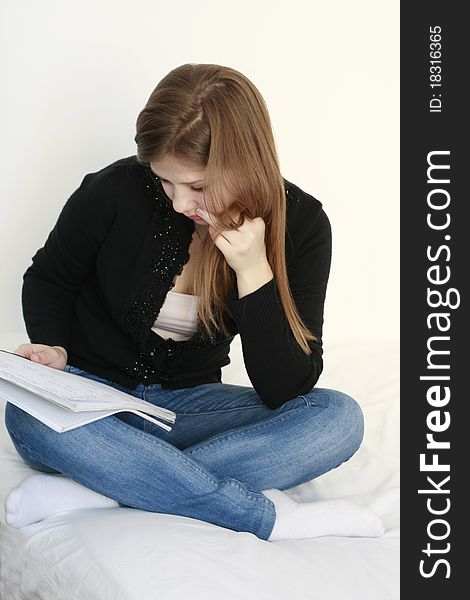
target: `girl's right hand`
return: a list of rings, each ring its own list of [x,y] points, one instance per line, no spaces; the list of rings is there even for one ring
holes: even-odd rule
[[[51,346],[40,344],[35,344],[27,343],[19,346],[13,353],[26,358],[33,362],[37,363],[63,371],[67,363],[67,352],[63,347],[57,346]]]

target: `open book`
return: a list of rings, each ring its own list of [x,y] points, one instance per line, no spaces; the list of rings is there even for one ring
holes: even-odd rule
[[[174,425],[177,416],[173,411],[157,406],[116,389],[108,385],[70,373],[35,363],[18,355],[0,349],[0,397],[30,414],[57,432],[65,432],[119,412],[132,412],[170,432],[172,427],[160,421],[159,418]]]

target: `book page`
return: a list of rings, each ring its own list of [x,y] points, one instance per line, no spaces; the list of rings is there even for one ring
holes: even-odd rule
[[[23,410],[24,410],[49,427],[60,433],[79,427],[114,414],[120,411],[112,410],[102,410],[74,412],[70,410],[66,410],[62,407],[38,396],[25,389],[6,381],[2,381],[0,387],[0,399],[13,404]],[[167,431],[171,431],[171,427],[155,419],[144,413],[131,409],[128,411],[137,414],[142,418],[150,421]]]
[[[86,410],[103,410],[125,408],[139,409],[172,422],[174,422],[176,416],[174,412],[142,400],[105,384],[56,369],[35,363],[18,355],[1,350],[0,355],[0,379],[13,383],[42,397],[75,411]]]

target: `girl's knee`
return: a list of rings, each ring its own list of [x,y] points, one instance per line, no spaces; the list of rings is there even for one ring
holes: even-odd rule
[[[6,401],[4,419],[6,428],[10,436],[14,435],[18,438],[23,438],[21,437],[29,438],[37,426],[42,427],[47,427],[29,413],[9,402]]]
[[[349,440],[351,456],[358,450],[362,442],[364,435],[364,417],[363,412],[358,402],[350,396],[340,391],[335,391],[335,399],[338,404],[338,419],[341,419],[346,437]]]
[[[345,416],[351,424],[356,424],[358,427],[363,428],[364,422],[364,417],[363,412],[359,404],[355,399],[348,395],[342,392],[336,391],[337,397],[341,403]]]
[[[10,435],[14,432],[21,428],[21,423],[24,417],[27,417],[27,413],[26,413],[10,402],[6,402],[5,406],[4,419],[5,425],[7,430]]]
[[[40,453],[37,448],[47,444],[47,434],[56,434],[53,430],[37,419],[30,414],[9,402],[7,402],[5,406],[4,420],[6,429],[15,448],[20,456],[33,468],[50,473],[58,473],[40,462],[37,458]]]
[[[362,409],[356,400],[344,392],[332,389],[314,388],[308,397],[308,401],[312,406],[319,405],[330,412],[331,428],[331,432],[335,431],[338,438],[344,444],[348,444],[348,452],[352,456],[358,449],[362,442],[364,434],[364,417]]]

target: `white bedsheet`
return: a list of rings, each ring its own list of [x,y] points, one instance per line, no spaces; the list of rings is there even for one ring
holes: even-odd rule
[[[6,495],[22,479],[33,472],[18,456],[0,419],[0,496],[1,572],[0,597],[9,600],[178,600],[185,598],[212,600],[277,600],[291,598],[298,600],[395,600],[399,598],[399,350],[398,341],[331,344],[325,347],[325,369],[317,386],[339,389],[354,397],[363,408],[367,430],[361,448],[349,461],[318,479],[291,489],[288,493],[298,501],[338,497],[345,497],[372,508],[382,516],[387,529],[383,537],[376,539],[329,537],[292,541],[266,542],[249,533],[239,533],[189,518],[124,508],[83,510],[63,512],[19,530],[5,526],[3,503]],[[250,385],[241,358],[240,342],[237,335],[231,349],[232,364],[223,370],[223,382]],[[0,336],[1,347],[10,351],[23,341],[22,336]]]

